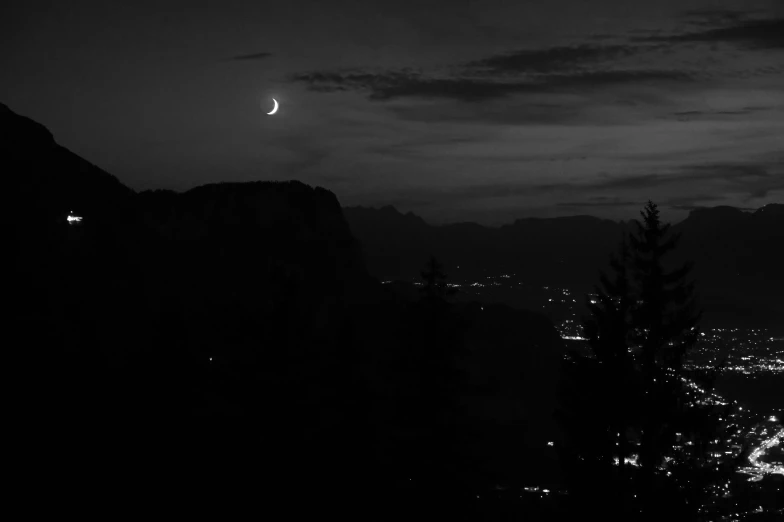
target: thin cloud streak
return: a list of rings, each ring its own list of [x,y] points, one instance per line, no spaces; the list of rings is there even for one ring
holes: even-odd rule
[[[491,56],[487,58],[469,62],[464,66],[468,69],[474,69],[483,70],[490,73],[523,73],[527,72],[546,73],[572,69],[577,66],[582,67],[588,62],[596,62],[629,56],[659,48],[659,45],[638,46],[624,45],[600,45],[583,44],[566,47],[554,47],[541,49],[523,50]]]
[[[229,60],[240,61],[245,61],[260,60],[268,58],[272,56],[272,53],[266,52],[260,52],[256,53],[234,56]]]
[[[676,44],[681,43],[729,43],[738,45],[751,50],[767,50],[784,49],[784,18],[772,18],[774,19],[743,20],[729,26],[698,31],[684,32],[666,36],[656,36],[636,37],[631,40],[635,42]]]
[[[491,77],[483,79],[461,77],[441,78],[405,71],[392,71],[385,73],[353,73],[319,72],[299,74],[290,77],[291,81],[305,83],[309,90],[320,92],[358,91],[369,92],[368,99],[375,101],[386,101],[398,98],[453,99],[468,102],[475,102],[505,97],[514,94],[569,92],[575,89],[597,90],[607,86],[661,81],[670,82],[686,82],[694,80],[694,73],[675,70],[615,70],[554,74],[533,78],[526,81],[508,81]]]

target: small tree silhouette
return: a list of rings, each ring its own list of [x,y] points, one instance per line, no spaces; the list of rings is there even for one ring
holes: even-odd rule
[[[422,298],[411,306],[416,327],[416,336],[411,345],[411,362],[417,388],[417,393],[409,407],[409,412],[421,435],[421,458],[426,474],[430,476],[434,486],[443,487],[453,479],[451,471],[455,464],[455,423],[460,414],[458,403],[459,390],[464,384],[464,376],[456,365],[456,359],[462,348],[462,327],[447,300],[458,291],[448,287],[442,265],[432,254],[421,274],[424,284],[419,290]]]
[[[446,276],[443,272],[443,265],[431,254],[430,258],[424,270],[420,274],[425,283],[420,290],[426,300],[436,300],[445,301],[450,297],[454,296],[458,291],[454,288],[450,288],[446,282]]]

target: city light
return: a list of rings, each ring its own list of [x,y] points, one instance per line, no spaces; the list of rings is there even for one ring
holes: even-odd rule
[[[778,411],[766,412],[755,411],[753,405],[728,400],[717,392],[691,380],[681,377],[689,395],[688,400],[692,407],[703,406],[738,406],[727,416],[722,416],[729,429],[726,435],[713,442],[717,446],[708,450],[709,459],[717,464],[728,459],[743,457],[744,465],[736,470],[753,483],[762,483],[764,476],[784,474],[784,463],[776,462],[784,434],[780,425],[775,426],[781,416]],[[763,376],[784,375],[784,348],[773,343],[780,340],[763,329],[718,328],[709,329],[702,328],[695,346],[689,351],[683,369],[688,372],[715,369],[722,360],[726,360],[720,372],[721,376],[754,380]],[[527,305],[542,311],[553,323],[561,339],[574,342],[575,347],[587,357],[593,357],[581,320],[586,310],[578,310],[576,294],[567,288],[550,286],[536,288],[541,294],[540,302]],[[465,294],[481,299],[490,297],[484,292],[494,292],[495,288],[529,294],[531,289],[508,274],[484,277],[480,280],[469,280],[448,286],[462,288]],[[666,458],[658,470],[665,475],[677,478],[676,468],[682,456],[686,456],[696,448],[695,441],[684,432],[674,446],[672,456]],[[728,484],[715,484],[714,498],[729,498],[730,492]],[[638,454],[624,456],[624,464],[639,468]],[[522,492],[535,493],[542,498],[548,495],[542,487],[525,487]],[[586,294],[589,303],[602,305],[602,301],[597,294]],[[630,353],[636,353],[635,346],[629,346]],[[546,446],[553,447],[555,442],[548,441]],[[568,353],[563,358],[571,359]],[[740,512],[736,518],[744,516]],[[617,456],[613,461],[618,464]]]
[[[784,475],[784,465],[778,464],[772,464],[759,461],[770,448],[777,446],[784,440],[784,429],[781,429],[774,435],[752,451],[748,458],[750,466],[742,468],[739,472],[751,475],[750,481],[758,481],[762,479],[764,475],[773,474]]]
[[[624,459],[624,463],[628,465],[631,465],[635,467],[639,467],[640,465],[638,461],[639,456],[635,454],[630,457],[625,457]],[[619,459],[618,457],[614,457],[614,464],[617,465],[619,464]]]

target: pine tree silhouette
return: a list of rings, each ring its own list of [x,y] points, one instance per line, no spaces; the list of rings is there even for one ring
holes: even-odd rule
[[[637,299],[632,310],[633,342],[640,370],[642,395],[639,410],[644,413],[639,421],[640,463],[643,476],[641,495],[646,511],[652,515],[668,508],[657,493],[656,485],[664,482],[661,470],[668,458],[673,458],[675,463],[669,473],[675,473],[670,485],[673,493],[672,500],[688,513],[694,515],[705,496],[704,492],[710,484],[725,481],[732,467],[728,462],[717,462],[710,454],[725,455],[724,443],[728,429],[726,421],[733,405],[719,406],[705,398],[712,392],[721,366],[709,371],[684,371],[684,358],[697,344],[702,313],[698,308],[694,282],[688,279],[694,264],[688,263],[668,273],[664,267],[664,257],[677,247],[680,237],[668,235],[670,225],[661,223],[657,206],[650,201],[641,213],[643,221],[636,221],[636,233],[631,236],[633,278],[635,282]],[[682,451],[676,456],[673,447],[682,444]],[[702,388],[705,392],[695,392],[695,387]]]
[[[641,347],[641,361],[648,380],[652,379],[656,365],[680,369],[686,352],[695,345],[699,334],[697,327],[703,313],[697,310],[694,283],[685,281],[693,268],[691,262],[672,272],[666,273],[663,267],[663,256],[676,248],[680,236],[666,237],[671,225],[660,223],[657,206],[649,201],[642,213],[644,222],[635,221],[638,234],[629,236],[633,251],[632,264],[639,297],[634,318],[638,343]]]
[[[725,481],[733,466],[709,457],[713,454],[723,454],[730,405],[719,405],[707,399],[714,386],[719,369],[703,372],[684,370],[684,357],[697,343],[701,313],[697,308],[694,282],[688,281],[691,263],[667,273],[663,257],[677,246],[678,237],[668,237],[669,225],[661,223],[656,205],[649,201],[642,212],[643,222],[636,222],[636,233],[621,242],[619,253],[611,257],[612,278],[602,273],[596,291],[598,296],[587,303],[591,316],[584,319],[585,332],[595,359],[571,365],[575,383],[566,394],[562,421],[567,431],[594,442],[589,446],[572,435],[571,463],[583,478],[600,475],[612,479],[616,516],[655,517],[664,513],[694,516],[710,485]],[[639,453],[639,463],[633,467],[623,464],[635,453]],[[611,474],[605,465],[609,459],[617,463],[617,472]],[[574,465],[577,460],[592,462],[593,468]],[[577,483],[575,487],[596,492]],[[695,392],[696,385],[708,393]]]

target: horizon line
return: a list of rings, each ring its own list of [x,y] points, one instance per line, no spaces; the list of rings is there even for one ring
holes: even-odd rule
[[[616,220],[608,218],[603,218],[588,214],[578,214],[566,216],[546,217],[528,217],[518,218],[511,222],[504,223],[499,225],[486,225],[473,221],[458,221],[435,224],[426,220],[421,216],[411,211],[403,213],[393,205],[384,205],[379,207],[358,205],[341,205],[341,209],[349,209],[356,208],[370,210],[382,210],[386,208],[390,208],[402,216],[411,215],[419,219],[429,226],[434,227],[440,227],[463,224],[473,224],[484,228],[499,229],[504,227],[513,225],[519,221],[526,220],[544,220],[565,219],[586,217],[602,221],[610,221],[617,224],[624,224],[638,219],[636,218],[631,218],[627,220]],[[784,203],[777,203],[769,203],[755,209],[747,209],[736,207],[729,205],[718,205],[711,207],[699,207],[689,210],[689,216],[676,223],[669,223],[672,225],[683,223],[694,211],[705,210],[709,210],[719,208],[731,208],[747,214],[753,214],[766,207],[773,205],[784,205]]]

